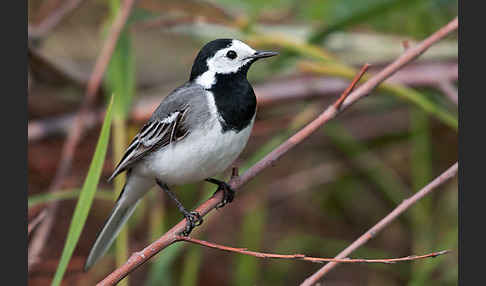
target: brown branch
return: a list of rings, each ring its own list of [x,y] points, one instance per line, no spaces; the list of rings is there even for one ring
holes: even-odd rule
[[[393,221],[404,212],[425,196],[455,176],[458,170],[458,164],[457,162],[443,173],[432,181],[427,185],[408,199],[406,199],[391,212],[365,233],[335,257],[336,258],[340,259],[345,257],[374,237],[376,234]],[[322,267],[322,268],[304,281],[300,286],[308,286],[313,285],[338,264],[331,262]]]
[[[240,177],[230,180],[229,184],[235,190],[237,190],[265,169],[270,166],[274,165],[279,158],[311,135],[327,122],[337,116],[340,112],[367,95],[382,82],[408,63],[419,56],[435,43],[457,28],[457,18],[448,25],[432,35],[416,46],[409,49],[400,57],[371,78],[350,94],[344,101],[340,110],[336,109],[333,104],[327,108],[324,112],[302,129],[263,158],[249,169]],[[177,236],[183,232],[186,224],[185,218],[173,227],[157,240],[145,248],[136,255],[132,255],[126,263],[117,269],[96,285],[115,285],[122,279],[153,256],[173,243],[177,240]],[[223,193],[220,189],[212,197],[202,204],[195,210],[203,217],[217,206],[223,197]]]
[[[402,43],[402,45],[405,51],[410,47],[410,43],[409,40],[403,40]]]
[[[293,254],[285,255],[279,254],[250,251],[245,248],[235,248],[213,243],[206,241],[184,236],[176,236],[176,241],[184,241],[214,249],[247,255],[259,258],[270,259],[283,259],[300,260],[315,263],[333,262],[340,263],[380,263],[391,264],[399,262],[418,260],[428,258],[434,258],[440,255],[446,254],[450,252],[450,249],[418,256],[414,255],[400,258],[382,259],[362,259],[340,258],[326,258],[310,257],[303,254]]]
[[[73,84],[80,87],[85,87],[89,80],[89,74],[81,71],[77,66],[73,66],[73,63],[62,62],[58,59],[55,60],[50,58],[37,49],[29,45],[28,50],[28,55],[30,72],[35,76],[37,75],[42,76],[45,78],[48,77],[50,82],[72,83]]]
[[[257,85],[254,87],[257,98],[258,106],[263,107],[289,100],[299,100],[317,97],[327,97],[334,96],[347,87],[349,81],[339,78],[307,76],[289,77]],[[423,63],[411,65],[404,68],[399,72],[385,81],[414,87],[421,86],[429,86],[436,87],[438,82],[447,81],[449,82],[456,81],[458,77],[458,68],[457,63]],[[29,142],[37,141],[57,134],[62,135],[68,132],[75,116],[74,114],[67,114],[61,116],[37,120],[29,122],[28,127],[28,138]],[[154,97],[151,96],[137,100],[129,116],[133,122],[138,122],[147,120],[163,98],[158,96]],[[101,123],[104,117],[104,110],[90,111],[85,118],[85,128],[92,128]],[[370,73],[378,66],[374,66],[369,69]]]
[[[28,27],[28,38],[31,39],[41,38],[45,35],[61,22],[64,17],[75,9],[80,5],[83,0],[70,0],[62,6],[53,12],[44,20],[40,24],[33,26],[29,24]]]
[[[105,71],[115,48],[119,36],[133,7],[135,0],[125,0],[111,27],[107,38],[101,52],[97,59],[86,90],[84,99],[74,121],[74,124],[70,127],[67,139],[63,146],[61,154],[61,159],[58,165],[57,171],[49,188],[49,192],[54,192],[60,189],[64,179],[70,170],[75,151],[84,131],[85,124],[84,123],[86,115],[94,101]],[[37,263],[53,226],[59,203],[54,201],[47,209],[47,215],[44,221],[38,228],[33,237],[29,246],[28,263],[29,271]]]

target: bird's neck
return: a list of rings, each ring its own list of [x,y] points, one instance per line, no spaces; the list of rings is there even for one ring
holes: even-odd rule
[[[220,121],[224,132],[231,130],[238,132],[246,128],[253,118],[256,110],[256,98],[252,87],[246,77],[246,73],[235,73],[231,74],[214,74],[215,79],[212,85],[206,89],[212,93],[219,114],[221,118]]]

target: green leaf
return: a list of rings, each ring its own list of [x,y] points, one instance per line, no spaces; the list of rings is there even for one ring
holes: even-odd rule
[[[106,71],[105,82],[105,87],[112,93],[117,94],[117,101],[114,107],[113,134],[113,140],[114,164],[117,164],[122,157],[126,147],[127,134],[126,117],[130,109],[135,90],[135,59],[131,43],[131,35],[129,31],[130,23],[127,22],[120,35]],[[119,233],[115,242],[116,252],[115,250],[116,265],[120,266],[125,263],[128,258],[128,246],[129,224],[126,224]],[[120,8],[121,4],[121,0],[109,0],[110,15],[105,27],[105,33],[107,33],[117,15],[122,12]],[[115,190],[114,195],[114,201],[118,198],[119,194],[123,188],[124,181],[124,175],[115,178],[114,183]],[[126,278],[120,282],[120,286],[128,286],[130,281]]]
[[[98,183],[100,178],[108,146],[112,116],[112,109],[115,95],[113,95],[108,106],[103,124],[92,161],[78,200],[71,222],[64,247],[54,278],[51,285],[60,285],[63,277],[78,241],[86,220],[96,192]]]
[[[124,27],[119,36],[108,66],[106,72],[104,84],[109,91],[117,95],[117,100],[115,104],[114,118],[124,118],[130,109],[133,96],[135,92],[135,59],[132,47],[131,35],[129,31],[130,27],[130,23],[127,22]],[[105,39],[112,24],[118,13],[120,13],[120,0],[110,0],[109,4],[110,14],[104,28]]]
[[[126,26],[120,35],[106,72],[105,84],[109,91],[117,95],[117,101],[115,105],[115,116],[125,118],[126,114],[129,112],[135,90],[135,62],[132,48],[130,35]]]

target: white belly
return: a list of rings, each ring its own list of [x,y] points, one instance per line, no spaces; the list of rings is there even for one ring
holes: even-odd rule
[[[200,181],[218,174],[225,170],[239,155],[244,148],[250,135],[254,121],[254,117],[249,126],[237,133],[233,131],[222,132],[221,124],[215,118],[213,122],[207,122],[207,126],[212,128],[204,128],[192,132],[180,142],[168,146],[150,155],[144,160],[142,164],[138,164],[133,171],[143,176],[156,178],[169,185],[177,185]]]

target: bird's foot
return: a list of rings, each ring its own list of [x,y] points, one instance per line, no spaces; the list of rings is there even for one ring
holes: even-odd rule
[[[232,202],[234,198],[235,194],[235,192],[231,187],[230,185],[226,183],[226,182],[211,178],[209,178],[205,180],[219,186],[217,187],[223,191],[223,198],[221,202],[216,206],[217,209],[223,207],[227,204]]]
[[[185,218],[187,222],[185,229],[182,233],[184,236],[188,236],[194,227],[201,225],[203,222],[203,220],[201,216],[198,212],[194,211],[189,212],[182,204],[177,198],[175,194],[170,191],[168,186],[162,182],[158,180],[156,180],[157,183],[168,195],[176,204],[180,212],[182,213]]]
[[[194,227],[201,225],[203,222],[203,220],[201,216],[198,212],[194,211],[189,212],[187,211],[183,213],[184,216],[187,221],[187,223],[184,231],[182,232],[183,236],[187,236],[190,234]]]

